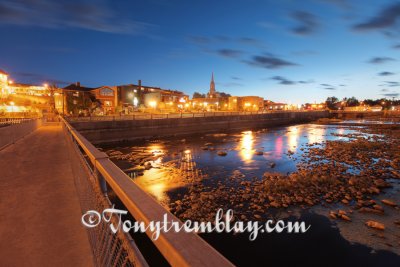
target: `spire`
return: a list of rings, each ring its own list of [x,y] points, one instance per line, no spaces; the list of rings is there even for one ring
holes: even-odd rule
[[[214,76],[212,71],[212,75],[210,85],[209,97],[212,98],[216,96],[215,85],[214,80]]]

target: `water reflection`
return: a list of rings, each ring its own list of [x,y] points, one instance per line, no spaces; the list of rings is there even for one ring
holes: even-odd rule
[[[288,146],[289,150],[293,151],[293,152],[297,149],[299,136],[300,132],[297,126],[292,126],[288,128],[287,137]]]
[[[276,138],[275,145],[275,150],[273,156],[276,159],[278,159],[282,157],[283,153],[283,140],[282,136],[280,136]]]
[[[326,138],[325,133],[326,135],[326,127],[314,126],[316,127],[308,127],[307,129],[308,137],[308,143],[319,143],[325,140]]]
[[[154,196],[160,203],[164,204],[170,201],[168,196],[166,193],[171,187],[171,182],[170,184],[171,177],[168,177],[164,171],[159,169],[151,169],[146,171],[145,175],[137,177],[134,181],[143,188],[147,192]]]
[[[242,132],[242,135],[239,147],[240,151],[239,155],[244,162],[249,163],[253,160],[252,159],[254,152],[253,145],[254,147],[254,135],[252,131],[244,131],[246,132]]]

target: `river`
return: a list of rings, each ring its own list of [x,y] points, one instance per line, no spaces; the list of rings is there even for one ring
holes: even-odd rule
[[[355,136],[366,138],[374,135],[358,131],[366,126],[356,126],[361,121],[351,121],[351,126],[342,123],[334,125],[304,124],[257,130],[250,130],[234,133],[200,134],[196,135],[132,141],[117,147],[105,146],[101,148],[111,156],[112,160],[131,177],[133,181],[154,197],[166,208],[172,208],[177,201],[187,201],[193,187],[200,185],[207,191],[211,191],[218,187],[235,188],[241,185],[235,181],[239,176],[241,181],[252,182],[261,180],[265,172],[287,174],[297,171],[299,164],[311,147],[323,147],[327,141],[347,141]],[[347,206],[339,202],[328,206],[324,203],[309,207],[299,206],[266,210],[264,219],[304,220],[311,225],[310,231],[305,234],[266,234],[253,241],[249,241],[247,234],[205,234],[201,236],[234,263],[241,266],[259,265],[259,263],[286,266],[306,265],[311,266],[400,266],[400,228],[392,223],[400,217],[399,209],[385,209],[385,215],[352,212],[352,222],[331,219],[328,215],[330,210],[347,209]],[[386,189],[374,199],[391,198],[399,203],[400,179],[389,179],[392,188]],[[367,219],[381,220],[387,226],[384,233],[368,229],[364,224]]]

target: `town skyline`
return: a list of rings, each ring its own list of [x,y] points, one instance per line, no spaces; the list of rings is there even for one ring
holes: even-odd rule
[[[196,92],[207,92],[211,73],[214,71],[216,90],[238,96],[255,95],[274,101],[298,104],[309,102],[321,102],[334,95],[339,98],[355,96],[360,99],[399,98],[398,56],[400,45],[396,40],[400,33],[396,28],[400,14],[400,3],[396,1],[382,1],[378,3],[371,1],[317,0],[298,3],[291,1],[278,2],[270,1],[237,1],[231,4],[204,2],[195,4],[159,1],[151,1],[147,3],[114,3],[103,1],[96,5],[90,2],[63,2],[53,3],[43,0],[27,8],[27,1],[6,1],[2,2],[4,16],[0,19],[0,32],[7,37],[0,45],[1,59],[0,68],[10,73],[10,78],[19,82],[32,83],[56,83],[60,88],[78,81],[89,87],[130,84],[142,79],[143,84],[182,91],[191,96]],[[243,12],[253,16],[240,16]]]

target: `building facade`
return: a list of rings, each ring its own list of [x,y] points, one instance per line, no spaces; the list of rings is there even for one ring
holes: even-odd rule
[[[264,99],[260,97],[256,96],[232,96],[234,97],[229,97],[228,108],[228,110],[233,111],[262,111],[264,107]]]

